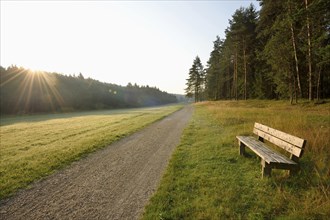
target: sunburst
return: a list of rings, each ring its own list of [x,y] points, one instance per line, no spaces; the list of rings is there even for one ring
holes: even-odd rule
[[[18,95],[16,99],[15,112],[25,112],[30,110],[31,106],[36,105],[49,105],[44,107],[55,111],[59,108],[62,109],[65,104],[64,100],[58,88],[58,78],[52,74],[34,70],[27,70],[22,68],[18,68],[16,72],[10,73],[8,78],[1,83],[1,88],[9,84],[14,81],[19,80],[19,85],[16,89],[15,94]],[[35,93],[39,95],[39,97],[34,97]]]

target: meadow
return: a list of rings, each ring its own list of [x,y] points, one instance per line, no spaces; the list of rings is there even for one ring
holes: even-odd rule
[[[113,142],[122,138],[182,108],[179,104],[160,107],[117,110],[101,111],[95,111],[75,113],[55,114],[25,116],[7,117],[1,116],[0,138],[1,142],[0,151],[0,199],[6,198],[21,188],[27,187],[32,182],[47,176],[94,151],[107,146]]]
[[[195,104],[195,110],[192,120],[185,130],[180,143],[173,154],[159,187],[145,209],[143,219],[330,219],[330,102],[318,105],[307,102],[302,102],[296,105],[292,105],[284,101],[255,101],[230,101],[206,102]],[[260,159],[247,149],[248,157],[239,156],[236,135],[253,135],[252,130],[255,121],[297,136],[307,140],[306,150],[300,161],[301,170],[294,176],[289,176],[287,171],[279,170],[273,170],[271,178],[261,178],[261,170]]]

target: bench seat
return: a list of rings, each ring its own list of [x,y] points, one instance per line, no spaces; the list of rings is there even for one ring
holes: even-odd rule
[[[265,144],[256,139],[255,137],[251,136],[237,136],[236,138],[246,146],[248,147],[254,152],[263,160],[269,164],[275,164],[275,163],[279,165],[282,164],[287,164],[296,165],[298,164],[287,157],[281,154],[270,148]]]
[[[298,160],[302,156],[306,142],[306,140],[300,138],[283,132],[264,125],[256,122],[254,126],[253,133],[258,137],[250,136],[235,136],[238,140],[239,144],[239,151],[240,155],[245,156],[245,147],[249,148],[256,154],[261,158],[262,172],[262,176],[271,176],[272,169],[280,169],[289,170],[291,174],[295,173],[299,168]],[[268,147],[264,142],[265,140],[273,144],[277,147],[281,148],[288,154],[290,154],[290,158],[272,148]]]

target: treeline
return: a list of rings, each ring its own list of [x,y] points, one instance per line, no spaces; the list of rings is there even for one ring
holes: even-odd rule
[[[300,98],[312,100],[330,97],[330,0],[284,0],[280,1],[260,0],[261,9],[258,13],[252,4],[247,8],[239,8],[233,15],[225,32],[225,39],[221,39],[217,36],[205,69],[198,56],[194,60],[187,79],[186,96],[195,97],[195,101],[227,99],[247,99],[251,98],[268,99],[289,99],[293,102]]]
[[[7,68],[0,67],[1,71],[1,93],[0,97],[1,101],[1,114],[22,114],[46,112],[61,112],[81,110],[106,109],[113,108],[124,108],[148,106],[153,106],[177,102],[176,96],[161,91],[155,87],[132,85],[130,82],[126,87],[113,84],[105,83],[89,78],[85,79],[81,73],[77,76],[68,76],[56,73],[49,73],[47,72],[33,71],[21,67],[11,66]]]

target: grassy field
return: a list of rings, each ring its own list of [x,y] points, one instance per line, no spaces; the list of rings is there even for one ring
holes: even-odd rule
[[[182,107],[177,105],[154,108],[149,108],[125,110],[100,111],[77,113],[42,115],[15,117],[1,117],[0,138],[1,142],[0,149],[0,198],[5,198],[20,188],[26,187],[32,182],[48,175],[89,153],[106,146],[115,141],[127,135],[132,133],[153,122],[160,119]]]
[[[222,102],[208,102],[196,104],[193,118],[184,132],[180,145],[176,148],[166,172],[157,191],[146,208],[143,219],[330,219],[330,103],[319,105],[304,103],[293,105],[283,101],[224,101]],[[234,136],[252,134],[253,122],[259,122],[294,135],[307,139],[306,151],[300,161],[301,171],[295,176],[288,177],[288,172],[281,170],[273,170],[271,178],[261,178],[261,170],[260,159],[247,149],[248,157],[240,157],[238,151],[238,144]]]

